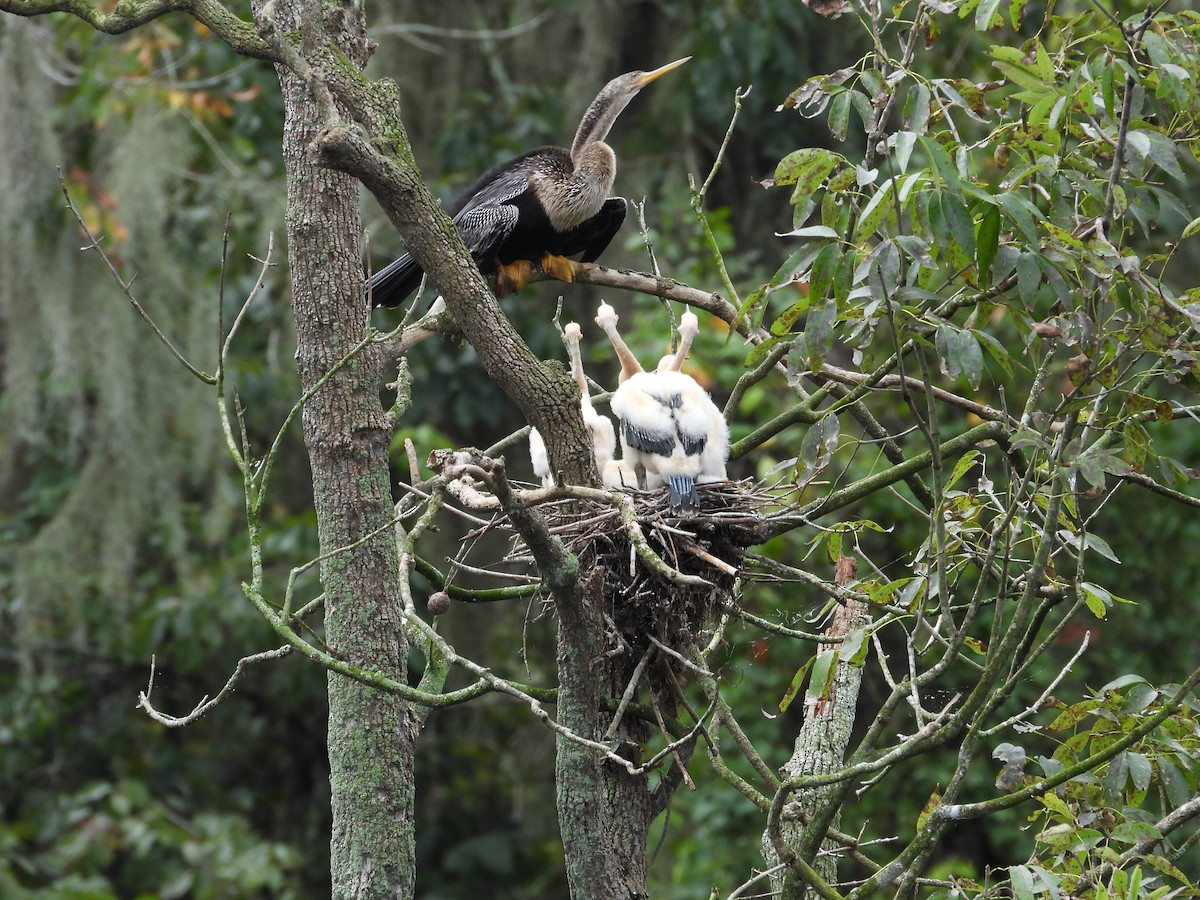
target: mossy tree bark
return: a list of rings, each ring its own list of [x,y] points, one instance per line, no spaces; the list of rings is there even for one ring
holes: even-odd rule
[[[440,293],[488,374],[545,438],[552,467],[568,484],[594,484],[597,474],[581,416],[577,388],[561,367],[544,364],[530,351],[474,268],[449,221],[430,200],[406,151],[407,142],[368,142],[357,128],[327,128],[317,142],[324,163],[355,175],[371,190]],[[595,751],[561,734],[558,738],[556,768],[559,817],[572,900],[645,897],[647,834],[651,823],[676,781],[667,779],[652,793],[646,776],[633,776]],[[538,560],[544,584],[550,585],[559,621],[558,650],[558,721],[577,736],[603,742],[616,698],[621,695],[623,665],[605,658],[603,574],[583,560],[579,573],[564,574],[554,553],[547,549],[545,563],[538,555],[539,535],[522,532]],[[371,120],[369,101],[359,109]],[[457,247],[457,256],[446,251]]]
[[[388,523],[394,515],[387,453],[393,426],[381,406],[378,388],[383,379],[383,360],[369,348],[335,373],[304,407],[304,437],[310,459],[321,552],[326,554],[376,534],[350,551],[329,556],[322,564],[326,638],[331,653],[357,666],[404,681],[407,644],[403,628],[397,550]],[[423,715],[399,698],[332,672],[328,676],[328,748],[332,812],[331,861],[333,898],[406,898],[414,896],[415,869],[413,752]],[[305,391],[315,386],[364,337],[368,320],[363,300],[357,181],[316,164],[310,149],[323,116],[307,84],[285,64],[277,66],[285,104],[284,156],[287,174],[287,234],[300,380]],[[336,29],[314,21],[302,22],[303,2],[278,3],[273,27],[337,46],[354,65],[366,63],[365,36],[360,8],[348,5],[341,8]]]

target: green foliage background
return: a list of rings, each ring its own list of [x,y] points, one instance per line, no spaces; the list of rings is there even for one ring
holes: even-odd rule
[[[133,314],[64,209],[59,177],[155,319],[190,359],[211,368],[223,238],[229,220],[224,305],[231,317],[254,282],[271,233],[282,233],[281,110],[271,69],[238,59],[187,19],[172,16],[122,38],[106,38],[69,19],[26,20],[0,19],[0,360],[0,896],[11,897],[306,897],[328,892],[323,673],[293,658],[256,669],[236,693],[195,727],[166,731],[133,707],[156,659],[155,705],[178,714],[218,688],[239,657],[274,645],[272,635],[239,593],[246,553],[239,480],[223,454],[214,405]],[[417,157],[430,181],[446,198],[495,161],[539,143],[565,141],[595,88],[616,73],[692,54],[694,62],[637,101],[613,136],[622,159],[618,190],[646,201],[646,217],[661,270],[699,288],[721,287],[689,206],[688,174],[704,177],[727,128],[736,88],[752,85],[707,207],[734,284],[746,294],[771,278],[794,250],[788,192],[759,186],[795,147],[830,147],[855,158],[862,134],[835,141],[821,122],[774,110],[808,76],[852,64],[866,49],[862,29],[785,2],[656,3],[536,2],[458,3],[452,24],[442,3],[406,2],[372,12],[381,45],[372,66],[400,82]],[[418,884],[422,898],[564,896],[553,807],[553,740],[516,707],[492,698],[432,716],[418,760]],[[1158,684],[1196,662],[1188,636],[1197,612],[1197,517],[1126,493],[1109,509],[1107,540],[1123,563],[1090,574],[1135,603],[1092,625],[1093,649],[1058,691],[1069,698],[1133,671]],[[757,810],[695,766],[698,790],[677,797],[652,872],[654,897],[704,897],[712,884],[735,885],[759,862]],[[407,475],[401,447],[486,446],[524,423],[474,363],[471,349],[434,341],[410,355],[419,393],[394,446],[398,479]],[[263,447],[297,395],[285,270],[276,264],[235,345],[231,371],[254,444]],[[551,624],[520,608],[456,608],[442,626],[457,648],[480,659],[527,657],[534,681],[553,676]],[[305,458],[293,434],[270,508],[268,557],[278,578],[316,552]],[[732,634],[722,689],[771,710],[803,660],[747,631]],[[562,292],[562,320],[590,323],[599,292],[541,284],[506,302],[519,330],[544,358],[563,354],[551,317]],[[1016,814],[961,831],[943,865],[961,875],[1023,860],[1032,842]],[[952,58],[960,78],[994,78],[983,35],[948,18],[938,50],[916,64],[932,73]],[[654,358],[664,350],[664,309],[648,297],[614,299],[639,357]],[[743,354],[707,328],[692,355],[719,399],[742,371]],[[880,830],[904,833],[927,798],[868,794],[862,804]],[[787,758],[799,711],[743,723],[772,764]],[[796,454],[801,435],[793,428],[733,467],[734,477],[762,474]],[[758,386],[747,396],[734,440],[770,418],[784,403],[782,389]],[[369,200],[364,205],[376,268],[399,249],[383,217]],[[867,534],[863,552],[890,561],[912,551],[913,533]],[[605,261],[647,269],[643,240],[631,222]],[[756,613],[798,605],[795,586],[759,590],[746,599]],[[1194,461],[1199,452],[1194,427],[1161,435],[1172,457]],[[612,360],[591,340],[588,372],[611,383]],[[892,521],[899,500],[880,495],[866,518]],[[911,783],[934,783],[941,759],[922,757]],[[770,549],[799,564],[809,550],[794,537]],[[414,23],[479,30],[472,38],[411,29]],[[1181,194],[1198,187],[1196,160],[1183,159]],[[1196,283],[1195,249],[1183,248],[1180,278]],[[866,685],[864,703],[879,703],[879,685]]]

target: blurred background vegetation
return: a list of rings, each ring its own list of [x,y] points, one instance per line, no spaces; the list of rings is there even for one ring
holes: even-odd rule
[[[61,197],[60,177],[149,312],[199,368],[213,368],[223,235],[230,222],[224,304],[232,316],[253,284],[271,232],[283,235],[281,104],[271,68],[238,58],[189,19],[173,15],[120,38],[101,37],[73,19],[0,20],[0,493],[0,895],[7,897],[310,897],[328,893],[324,672],[293,657],[260,668],[200,724],[174,732],[153,723],[134,706],[156,660],[155,704],[179,714],[219,688],[239,657],[275,645],[271,634],[239,592],[247,552],[239,481],[222,448],[214,403],[157,342],[83,243]],[[368,9],[377,48],[371,73],[397,79],[416,156],[430,184],[446,200],[491,164],[537,144],[567,142],[588,99],[612,75],[692,54],[693,62],[646,92],[617,124],[618,192],[645,203],[647,234],[662,272],[707,291],[721,285],[690,206],[689,175],[704,179],[729,124],[735,89],[752,85],[707,206],[733,282],[744,294],[771,277],[796,246],[774,235],[792,228],[788,194],[758,185],[792,148],[833,144],[825,127],[775,107],[808,76],[852,64],[864,50],[862,29],[849,20],[825,21],[786,0],[640,0],[473,0],[452,4],[400,0]],[[553,737],[513,704],[494,697],[434,714],[420,744],[418,767],[418,888],[421,898],[534,898],[566,895],[553,806]],[[1196,652],[1187,639],[1197,613],[1199,521],[1179,508],[1126,492],[1109,506],[1106,536],[1122,563],[1092,578],[1134,601],[1093,626],[1092,649],[1058,692],[1067,698],[1130,671],[1157,682],[1177,677]],[[662,825],[650,892],[657,898],[706,897],[712,885],[736,886],[759,860],[759,811],[695,764],[696,792],[682,791]],[[411,353],[417,393],[394,443],[397,480],[408,479],[401,442],[412,437],[421,458],[434,447],[486,446],[524,424],[462,345],[434,340]],[[286,267],[275,265],[234,346],[231,372],[255,447],[263,447],[297,396]],[[759,635],[733,630],[723,691],[765,708],[744,726],[773,765],[787,759],[800,711],[768,717],[800,662]],[[548,685],[554,675],[552,624],[525,607],[459,606],[440,625],[459,650],[481,660],[524,660],[531,680]],[[541,283],[504,302],[520,331],[544,358],[564,356],[552,319],[561,294],[563,319],[583,322],[590,375],[611,384],[616,369],[591,328],[599,290]],[[270,508],[267,554],[277,578],[317,552],[307,464],[298,433],[291,434]],[[946,866],[967,875],[1024,858],[1030,841],[1017,814],[960,830]],[[666,312],[656,299],[609,295],[639,356],[655,360],[666,345]],[[692,359],[719,401],[737,379],[744,354],[707,322]],[[946,18],[937,64],[975,81],[991,78],[979,34]],[[906,830],[926,798],[867,794],[861,802],[879,832]],[[731,468],[733,477],[760,474],[797,452],[795,428]],[[899,530],[865,537],[860,551],[882,564],[910,553],[921,537]],[[778,410],[780,386],[760,385],[747,396],[734,440]],[[363,202],[375,269],[401,250],[373,201]],[[645,240],[631,219],[605,262],[648,270]],[[1167,453],[1183,461],[1200,457],[1194,429],[1172,429]],[[757,587],[744,601],[761,613],[803,589]],[[797,534],[768,549],[802,565],[808,550]],[[922,780],[936,781],[937,758],[921,757]],[[892,519],[882,495],[865,518]],[[863,137],[852,133],[842,152],[859,156]],[[445,533],[441,556],[454,556],[458,535]],[[1071,655],[1081,635],[1070,634],[1057,665]],[[1194,159],[1184,165],[1194,191],[1200,181]],[[868,680],[863,703],[878,702]]]

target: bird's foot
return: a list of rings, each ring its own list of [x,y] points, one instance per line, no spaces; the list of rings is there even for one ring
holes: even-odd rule
[[[570,283],[574,282],[578,264],[572,260],[562,256],[546,253],[541,257],[540,264],[541,268],[544,273],[564,282]]]
[[[532,273],[532,263],[528,260],[517,260],[509,264],[497,263],[495,275],[497,297],[503,297],[516,292],[525,287],[529,283]]]

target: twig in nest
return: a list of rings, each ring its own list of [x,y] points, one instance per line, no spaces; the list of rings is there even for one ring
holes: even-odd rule
[[[638,663],[622,695],[612,721],[605,734],[605,740],[610,741],[614,740],[626,710],[634,695],[638,684],[649,660],[652,652],[648,647]]]

